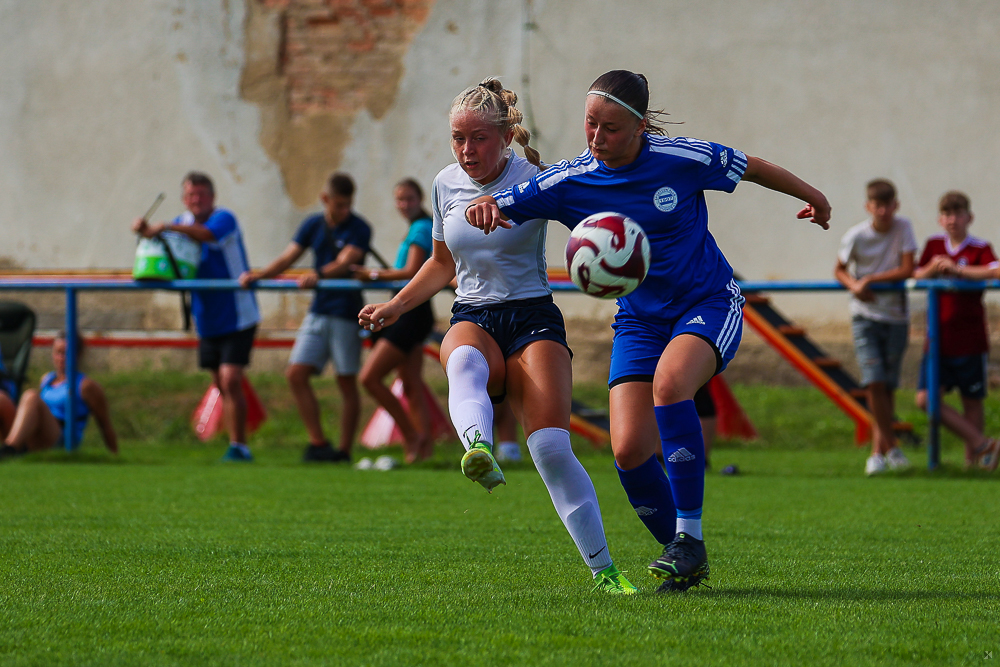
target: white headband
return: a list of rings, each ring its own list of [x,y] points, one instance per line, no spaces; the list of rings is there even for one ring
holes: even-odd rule
[[[587,95],[598,95],[606,98],[620,105],[625,108],[636,116],[642,121],[645,117],[632,107],[616,97],[606,92],[601,91],[591,90]]]

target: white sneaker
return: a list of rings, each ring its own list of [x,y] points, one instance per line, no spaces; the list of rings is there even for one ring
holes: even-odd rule
[[[976,453],[976,462],[979,467],[986,470],[991,471],[996,469],[1000,460],[1000,441],[991,438],[987,440],[981,448]]]
[[[395,459],[387,455],[382,455],[377,458],[372,465],[372,469],[380,471],[389,471],[399,466]]]
[[[887,470],[886,458],[882,455],[878,454],[874,454],[867,458],[865,469],[865,474],[869,476],[881,473]]]
[[[886,454],[885,458],[889,468],[893,470],[902,470],[910,467],[910,462],[908,459],[898,447],[894,447]]]
[[[373,466],[373,462],[371,458],[365,457],[358,461],[353,467],[357,470],[370,470]]]
[[[498,461],[511,462],[521,461],[522,457],[519,444],[515,442],[502,442],[497,446],[495,454]]]

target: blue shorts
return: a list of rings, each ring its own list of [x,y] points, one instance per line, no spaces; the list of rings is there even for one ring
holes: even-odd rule
[[[988,355],[984,353],[971,355],[955,356],[939,356],[939,385],[942,392],[947,393],[953,389],[958,388],[963,398],[983,400],[987,393],[987,371]],[[918,390],[923,391],[927,389],[927,366],[928,358],[926,353],[921,362]]]
[[[463,304],[456,301],[452,308],[451,325],[465,321],[477,324],[494,339],[505,359],[509,357],[529,343],[538,340],[553,340],[568,348],[565,325],[561,312],[554,303],[551,294],[543,297],[510,301],[486,306]]]
[[[694,306],[671,323],[661,324],[648,323],[620,311],[617,315],[613,324],[614,334],[609,377],[609,388],[627,382],[652,382],[656,367],[667,344],[678,335],[687,334],[702,338],[712,346],[716,356],[716,374],[722,372],[733,358],[741,340],[743,323],[742,310],[745,299],[734,285],[734,291],[708,299]]]

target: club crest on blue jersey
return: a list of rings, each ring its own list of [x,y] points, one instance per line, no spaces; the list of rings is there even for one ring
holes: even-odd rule
[[[675,209],[678,202],[677,194],[671,187],[662,187],[655,192],[653,198],[653,202],[656,208],[662,212],[669,212]]]

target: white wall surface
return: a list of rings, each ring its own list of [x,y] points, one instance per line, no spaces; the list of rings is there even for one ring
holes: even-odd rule
[[[357,210],[374,222],[376,247],[389,256],[405,231],[389,196],[398,178],[413,175],[428,187],[435,173],[450,161],[446,110],[459,90],[493,74],[530,100],[543,160],[570,158],[583,151],[582,106],[589,83],[607,68],[641,70],[651,81],[652,101],[681,123],[670,132],[724,143],[785,166],[825,191],[834,206],[833,230],[825,232],[794,219],[798,202],[746,183],[732,195],[710,194],[711,228],[736,270],[751,279],[829,279],[841,233],[863,218],[864,182],[877,176],[890,177],[899,187],[902,209],[922,239],[936,230],[936,200],[946,189],[959,188],[970,194],[976,218],[973,233],[1000,242],[1000,190],[992,163],[1000,148],[997,120],[1000,103],[1000,12],[995,1],[865,0],[701,0],[697,2],[634,0],[536,0],[526,59],[523,0],[438,0],[404,59],[405,72],[393,108],[378,121],[363,111],[356,117],[341,167],[358,179]],[[0,258],[26,268],[128,267],[135,247],[126,227],[162,190],[169,194],[161,215],[180,213],[179,179],[190,168],[205,170],[216,178],[219,205],[235,210],[244,228],[252,261],[261,266],[285,246],[303,214],[285,194],[281,172],[259,145],[260,109],[239,97],[246,6],[239,0],[107,0],[31,2],[0,0]],[[783,297],[781,303],[797,317],[838,320],[846,315],[845,298]],[[562,299],[570,315],[611,312],[590,299]],[[552,226],[549,259],[558,262],[566,232]],[[520,81],[525,67],[532,81],[527,89]]]

